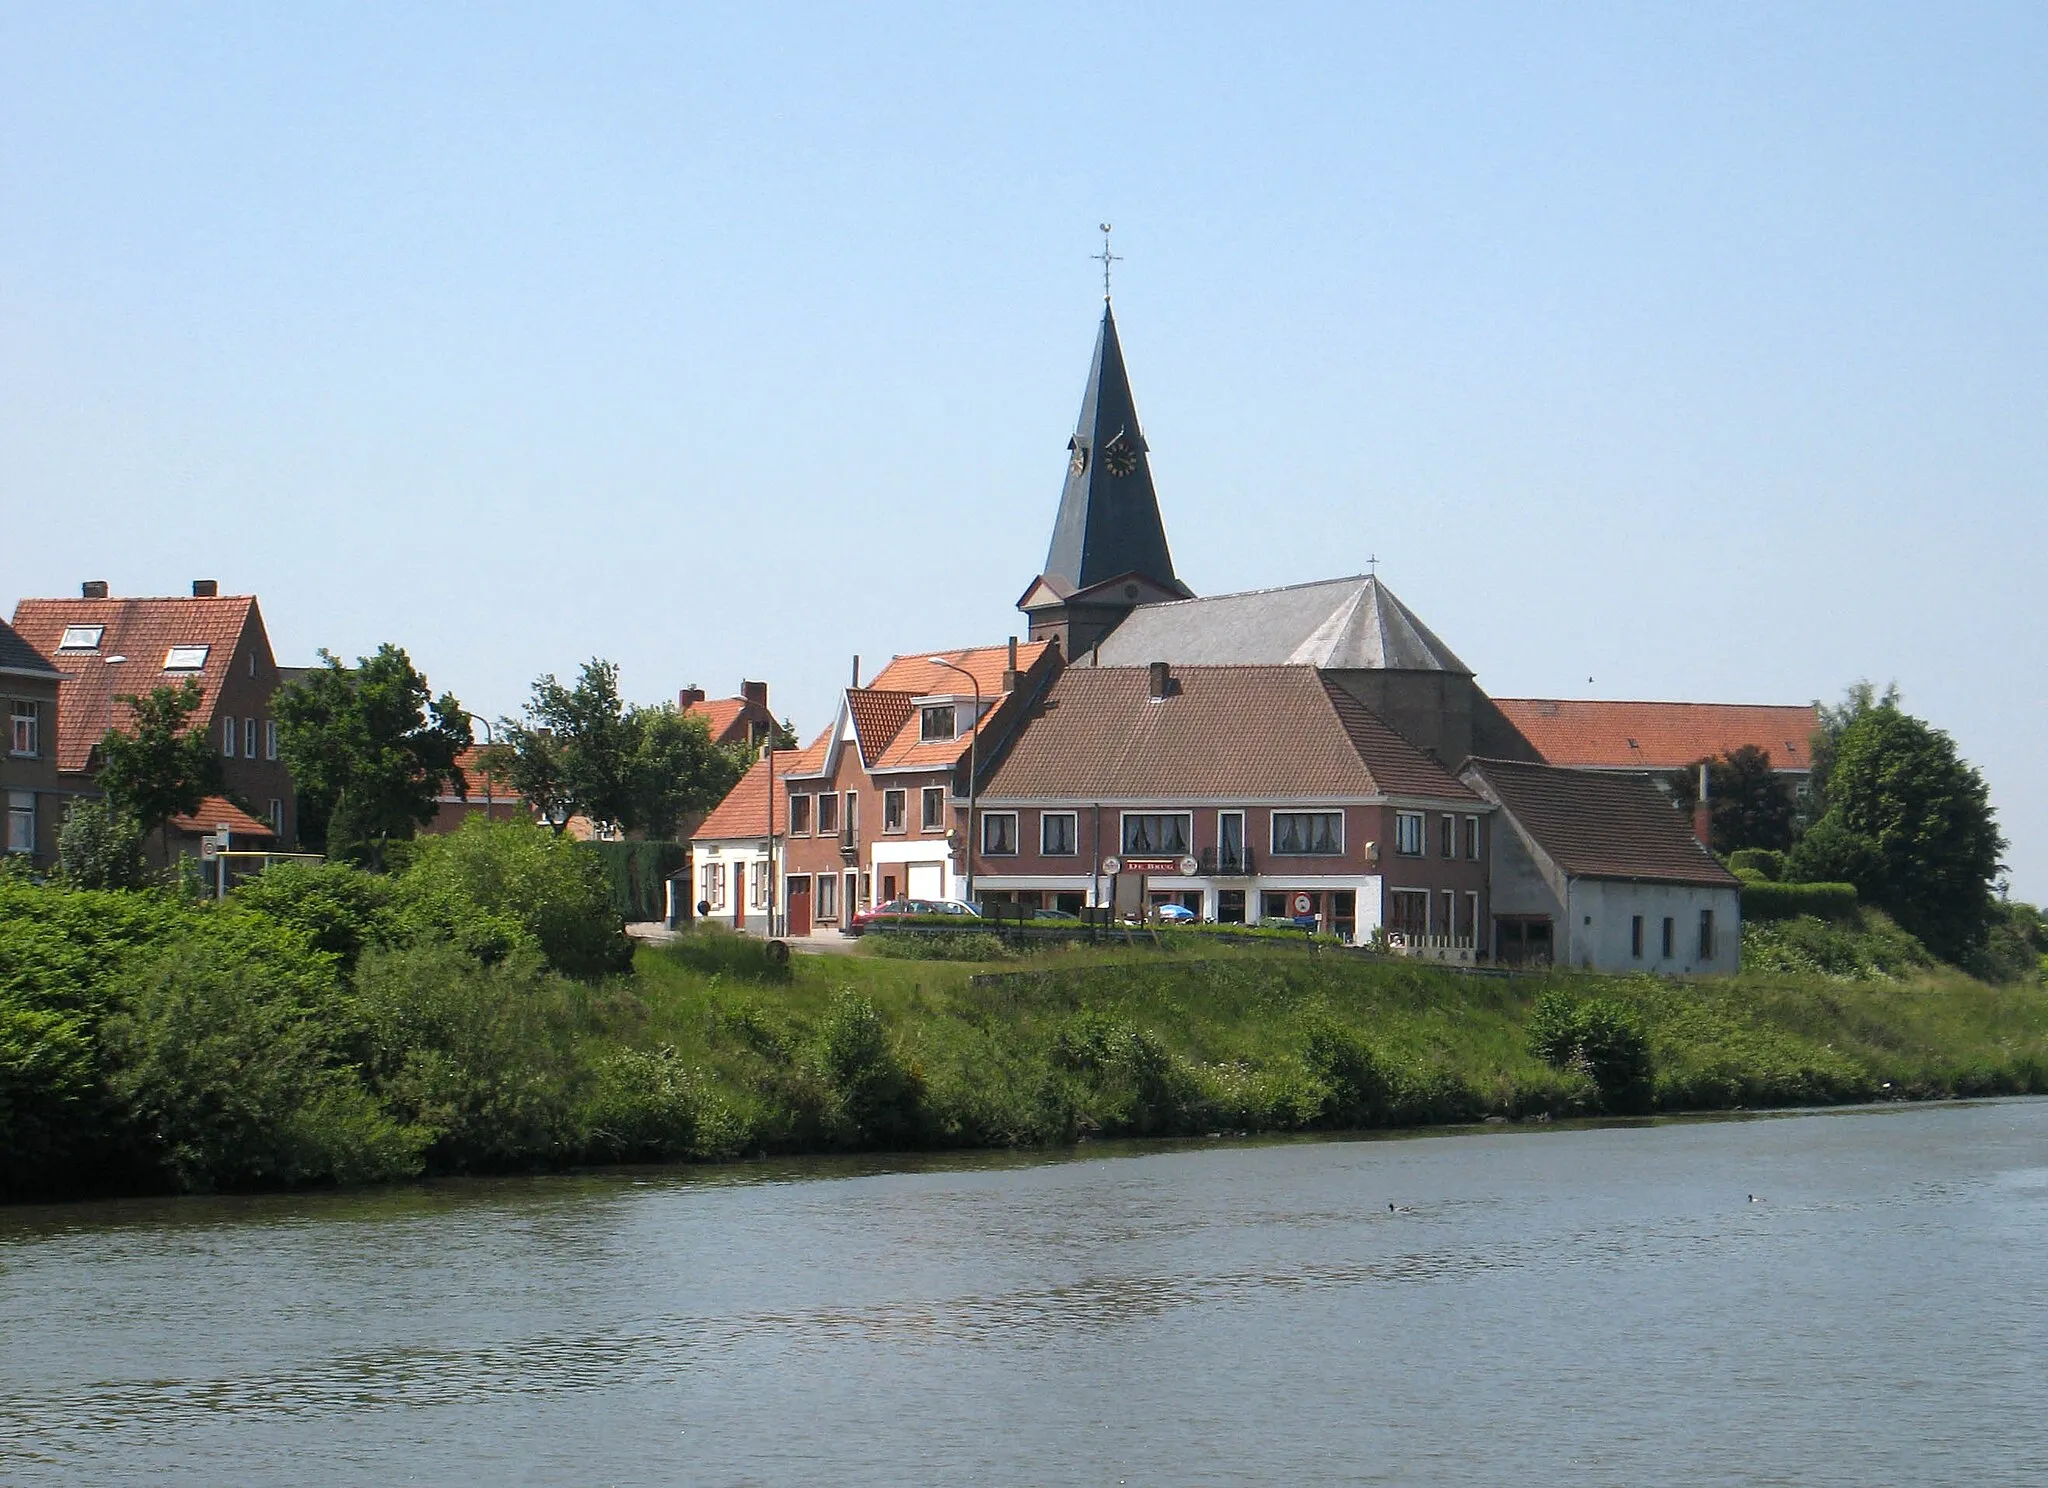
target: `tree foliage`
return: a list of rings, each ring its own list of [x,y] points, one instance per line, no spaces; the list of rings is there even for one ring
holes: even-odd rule
[[[500,721],[502,744],[487,757],[557,829],[572,815],[658,838],[672,835],[685,814],[710,808],[729,791],[751,761],[751,751],[713,744],[704,721],[668,706],[628,707],[619,694],[617,665],[599,658],[584,663],[574,684],[566,686],[550,673],[535,681],[524,718]]]
[[[120,699],[132,709],[131,728],[109,732],[102,743],[103,766],[97,780],[112,810],[157,836],[167,856],[169,820],[196,810],[204,798],[223,789],[220,757],[204,734],[190,729],[190,720],[204,697],[198,682],[189,678],[177,686],[161,685],[145,695],[122,695]]]
[[[410,838],[436,811],[435,799],[449,784],[461,791],[466,785],[455,759],[470,743],[468,716],[450,693],[436,699],[404,650],[387,643],[349,669],[325,649],[320,653],[323,665],[278,690],[273,706],[279,722],[279,750],[302,795],[302,826],[331,853],[381,866],[387,842]]]
[[[58,869],[67,882],[84,889],[124,889],[138,887],[145,877],[140,828],[101,799],[75,798],[68,809],[58,835]]]
[[[1949,735],[1900,710],[1888,696],[1859,710],[1834,741],[1825,787],[1826,813],[1802,839],[1788,863],[1788,875],[1802,881],[1835,880],[1855,883],[1864,901],[1879,906],[1944,960],[1963,962],[1981,950],[1996,913],[1993,886],[2004,844],[1982,775],[1959,756]]]
[[[1710,845],[1715,853],[1726,854],[1745,849],[1786,849],[1792,845],[1795,805],[1792,793],[1775,772],[1769,752],[1755,745],[1744,745],[1715,759],[1703,760],[1669,777],[1674,801],[1689,813],[1697,802],[1699,765],[1707,766],[1710,810]]]

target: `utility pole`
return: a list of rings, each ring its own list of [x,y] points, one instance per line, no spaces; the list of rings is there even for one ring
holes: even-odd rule
[[[978,760],[977,745],[982,706],[982,700],[978,680],[972,672],[952,662],[932,656],[931,662],[960,674],[969,680],[974,696],[974,715],[969,732],[969,763],[967,837],[965,859],[965,902],[973,905],[976,817]]]

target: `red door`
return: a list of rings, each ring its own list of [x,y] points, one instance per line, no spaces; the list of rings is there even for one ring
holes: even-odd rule
[[[794,876],[787,879],[788,888],[787,933],[791,936],[808,936],[812,931],[811,880],[808,876]]]
[[[743,930],[745,922],[745,865],[739,861],[732,864],[732,905],[734,928]]]

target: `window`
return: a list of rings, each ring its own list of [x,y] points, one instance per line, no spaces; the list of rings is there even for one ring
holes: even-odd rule
[[[706,866],[703,876],[703,899],[714,909],[722,908],[725,903],[725,878],[723,865],[714,863]]]
[[[225,757],[232,758],[236,756],[237,746],[238,722],[231,716],[224,720],[222,751]]]
[[[1675,953],[1675,920],[1670,917],[1665,917],[1662,922],[1662,944],[1661,953],[1663,959],[1671,959]]]
[[[858,834],[858,796],[856,791],[850,790],[845,792],[842,837],[849,842],[856,839]]]
[[[925,787],[921,792],[921,829],[928,831],[941,830],[944,826],[945,792],[944,787]]]
[[[902,789],[884,790],[884,832],[900,833],[906,830],[906,791]]]
[[[243,744],[243,756],[252,760],[257,757],[258,739],[258,727],[256,718],[248,718],[244,720]]]
[[[264,722],[264,759],[273,761],[279,758],[278,729],[276,720],[267,718]]]
[[[817,798],[817,833],[821,836],[837,834],[838,826],[838,796],[834,793],[822,793]]]
[[[1424,853],[1425,837],[1425,818],[1421,812],[1396,812],[1396,852],[1401,855],[1420,856]]]
[[[750,875],[749,892],[749,900],[751,908],[764,910],[769,907],[770,897],[770,874],[766,862],[756,862],[755,871]]]
[[[837,919],[838,910],[838,892],[839,882],[836,874],[820,873],[816,881],[816,918],[823,920]]]
[[[1240,811],[1221,811],[1217,818],[1217,871],[1225,873],[1245,873],[1249,871],[1245,852],[1244,813]]]
[[[981,816],[981,852],[988,856],[1012,856],[1018,853],[1017,816],[1016,812],[988,812]]]
[[[952,740],[956,735],[956,711],[953,704],[924,706],[921,710],[920,740]]]
[[[807,836],[810,831],[811,799],[810,795],[791,795],[789,802],[789,833],[793,836]]]
[[[284,805],[282,799],[272,798],[269,802],[269,820],[273,831],[281,839],[284,832]]]
[[[1440,821],[1439,846],[1439,855],[1445,858],[1456,857],[1456,817],[1450,814],[1444,814]]]
[[[35,797],[31,791],[8,791],[7,796],[7,822],[6,851],[11,854],[33,854],[35,847]]]
[[[203,644],[184,644],[169,647],[163,665],[163,671],[198,671],[205,667],[211,647]]]
[[[1452,890],[1444,890],[1441,894],[1443,909],[1443,916],[1440,926],[1440,934],[1455,941],[1456,933],[1456,892]]]
[[[1272,818],[1272,850],[1275,855],[1340,855],[1343,850],[1343,812],[1292,813],[1274,812]]]
[[[1644,916],[1637,915],[1632,918],[1631,933],[1631,954],[1634,959],[1640,960],[1643,956],[1644,938]]]
[[[32,701],[13,701],[10,707],[11,720],[10,751],[15,756],[36,757],[39,753],[39,705]]]
[[[1155,814],[1125,813],[1122,818],[1122,851],[1128,855],[1184,855],[1188,852],[1191,839],[1191,814]]]
[[[1390,932],[1414,939],[1427,936],[1430,905],[1430,896],[1427,890],[1389,890],[1388,895],[1388,928]]]
[[[101,625],[72,625],[66,627],[61,636],[58,649],[62,651],[85,650],[95,650],[100,648],[105,627]]]
[[[1041,852],[1048,856],[1074,855],[1077,851],[1077,815],[1069,812],[1046,812],[1041,815]]]
[[[1477,861],[1481,855],[1480,817],[1476,816],[1468,816],[1464,818],[1465,830],[1465,855],[1467,859]]]
[[[1699,927],[1699,944],[1698,957],[1701,962],[1711,961],[1715,953],[1715,936],[1714,915],[1711,909],[1700,910]]]

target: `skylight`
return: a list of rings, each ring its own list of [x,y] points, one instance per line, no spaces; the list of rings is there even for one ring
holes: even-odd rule
[[[167,653],[163,667],[164,671],[187,671],[204,669],[211,648],[204,644],[173,645]]]
[[[59,644],[59,650],[97,650],[101,644],[105,627],[101,625],[73,625],[65,627]]]

